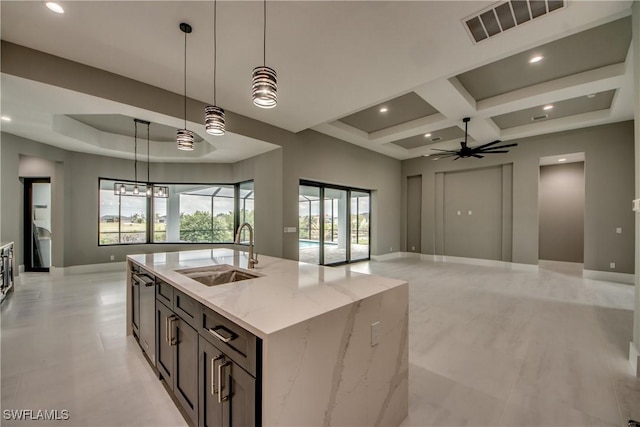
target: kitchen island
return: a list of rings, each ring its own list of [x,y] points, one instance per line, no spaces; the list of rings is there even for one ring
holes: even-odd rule
[[[170,373],[160,366],[169,346],[181,347],[179,343],[188,341],[188,334],[179,333],[180,321],[201,335],[194,340],[200,346],[194,375],[198,377],[197,398],[181,391],[191,383],[179,384],[180,378],[173,378],[178,402],[191,411],[192,424],[215,425],[215,403],[231,402],[246,386],[234,385],[227,368],[253,377],[256,390],[235,401],[255,398],[255,424],[267,426],[288,425],[399,425],[406,416],[408,408],[408,286],[406,282],[348,271],[344,268],[325,267],[265,256],[261,256],[255,269],[247,269],[247,252],[228,249],[205,250],[135,255],[128,256],[127,317],[127,333],[137,335],[136,315],[140,324],[141,293],[136,297],[136,284],[140,289],[153,286],[156,293],[155,344],[145,340],[141,346],[166,382]],[[233,269],[241,276],[237,281],[207,287],[198,275],[218,268]],[[158,295],[172,287],[173,302],[165,304]],[[175,310],[164,317],[158,310],[173,304]],[[230,354],[228,362],[223,353],[226,345]],[[239,360],[239,367],[228,365]],[[151,277],[139,282],[141,276]],[[179,307],[180,296],[184,307]]]

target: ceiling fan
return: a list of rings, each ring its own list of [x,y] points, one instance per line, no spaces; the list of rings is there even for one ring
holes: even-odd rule
[[[498,140],[474,147],[468,147],[467,142],[468,134],[466,129],[471,118],[467,117],[462,120],[465,124],[465,140],[460,142],[462,148],[455,150],[433,149],[431,150],[443,152],[439,154],[428,155],[430,156],[434,156],[436,160],[449,157],[455,157],[453,160],[470,157],[483,158],[485,154],[490,154],[507,153],[509,150],[502,150],[505,148],[517,146],[517,143],[495,146],[502,141]]]

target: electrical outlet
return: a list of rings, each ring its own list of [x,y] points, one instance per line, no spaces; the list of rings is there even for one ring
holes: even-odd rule
[[[468,215],[472,215],[472,211],[470,209],[468,212]]]
[[[379,333],[380,321],[376,321],[371,324],[371,347],[373,347],[379,344]]]
[[[114,261],[115,260],[115,256],[114,255],[110,255],[110,261]]]
[[[610,264],[610,268],[613,269],[617,268],[616,267],[616,266],[615,262],[611,262]]]
[[[460,216],[461,215],[461,211],[457,211],[457,215]]]
[[[390,246],[389,252],[392,252],[393,250],[392,246],[391,248]]]
[[[616,233],[618,234],[622,234],[622,229],[623,228],[619,227],[617,228],[616,229]]]
[[[412,251],[415,251],[415,246],[413,246],[411,247]]]

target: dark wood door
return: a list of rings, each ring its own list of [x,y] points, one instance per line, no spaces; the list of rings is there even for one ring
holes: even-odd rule
[[[226,427],[254,426],[256,425],[256,380],[238,365],[228,359],[222,369],[222,379],[220,379],[222,387],[222,399],[226,399],[222,405],[222,425]]]
[[[174,346],[172,345],[175,335],[174,324],[176,317],[172,311],[159,301],[157,301],[156,308],[156,363],[156,367],[169,388],[173,390],[174,386]]]
[[[198,421],[198,335],[195,329],[188,325],[185,321],[178,317],[175,323],[176,326],[175,331],[174,376],[174,392],[178,401],[191,419],[193,425],[197,425]]]
[[[217,348],[206,340],[201,337],[199,339],[199,371],[198,375],[199,381],[199,427],[217,427],[222,426],[222,407],[218,400],[218,393],[216,381],[219,364],[224,362],[224,357],[222,352]]]

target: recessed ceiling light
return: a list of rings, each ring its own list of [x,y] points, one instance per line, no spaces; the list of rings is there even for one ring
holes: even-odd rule
[[[558,162],[565,162],[568,160],[565,158],[560,158],[562,159],[558,159]]]
[[[431,137],[431,133],[427,133],[423,136],[426,137],[428,137],[426,138]]]
[[[430,157],[432,155],[430,154],[426,154],[422,156],[426,157]]]
[[[590,93],[592,94],[588,94],[587,97],[588,98],[593,98],[597,95],[594,93]]]
[[[388,108],[387,107],[383,107],[379,109],[380,114],[381,113],[384,113],[388,111]]]
[[[7,122],[9,122],[13,119],[9,118],[11,117],[5,116],[4,115],[0,117],[1,120]]]
[[[540,62],[544,57],[541,55],[535,55],[529,59],[529,63],[532,64]]]
[[[547,105],[543,107],[543,110],[548,111],[553,109],[555,107],[552,105]]]
[[[54,12],[59,14],[63,14],[64,12],[64,10],[61,5],[57,4],[59,3],[49,1],[45,3],[46,7],[50,10]]]

